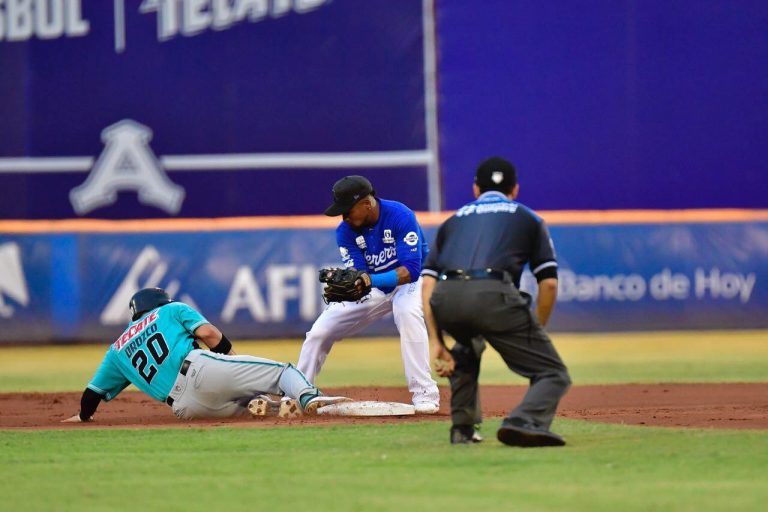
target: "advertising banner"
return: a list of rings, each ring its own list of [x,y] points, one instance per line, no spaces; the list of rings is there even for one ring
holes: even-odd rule
[[[603,226],[553,226],[551,232],[558,249],[559,271],[558,303],[550,325],[552,330],[585,331],[607,331],[685,329],[730,329],[767,327],[768,321],[768,223],[710,224],[613,225]]]
[[[316,273],[319,267],[341,265],[334,235],[331,229],[269,229],[220,231],[135,233],[62,233],[43,235],[0,235],[0,342],[108,340],[119,333],[129,320],[128,303],[134,291],[147,286],[162,286],[176,299],[192,305],[234,339],[301,338],[325,306]],[[690,329],[768,328],[768,222],[733,223],[652,224],[589,226],[551,226],[559,261],[559,299],[549,327],[556,331],[608,331]],[[393,322],[388,318],[361,333],[365,335],[396,335]],[[521,287],[535,293],[535,280],[527,273]],[[427,226],[424,234],[432,241],[437,227]]]

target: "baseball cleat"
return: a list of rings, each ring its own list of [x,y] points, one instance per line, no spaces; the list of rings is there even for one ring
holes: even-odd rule
[[[284,397],[280,402],[278,416],[282,418],[294,418],[299,417],[303,415],[301,408],[297,400],[292,398]]]
[[[350,398],[337,396],[328,396],[320,395],[309,399],[303,409],[305,414],[310,415],[316,415],[318,409],[330,405],[342,402],[352,401]]]
[[[566,444],[564,439],[560,436],[544,428],[517,418],[505,419],[497,432],[497,439],[508,446],[529,447],[563,446]]]
[[[439,412],[439,404],[432,402],[423,402],[419,403],[414,403],[415,411],[418,414],[429,414],[427,415],[435,414]]]
[[[260,395],[250,401],[248,405],[248,409],[251,414],[256,417],[276,416],[279,414],[281,407],[281,402],[273,399],[266,395]]]

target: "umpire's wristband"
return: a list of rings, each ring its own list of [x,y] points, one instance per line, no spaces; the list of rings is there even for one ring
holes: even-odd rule
[[[384,273],[370,275],[371,279],[371,283],[373,287],[380,288],[395,288],[398,284],[398,278],[396,270],[391,270]]]

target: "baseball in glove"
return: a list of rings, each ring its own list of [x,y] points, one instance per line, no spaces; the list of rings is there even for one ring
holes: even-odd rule
[[[372,287],[371,278],[368,273],[351,268],[324,268],[319,270],[319,281],[326,284],[326,288],[324,289],[323,296],[326,303],[350,301],[358,301],[370,293]]]

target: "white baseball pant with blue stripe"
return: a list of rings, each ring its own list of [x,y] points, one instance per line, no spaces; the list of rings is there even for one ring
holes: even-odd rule
[[[224,355],[201,350],[193,350],[185,358],[190,364],[185,375],[179,374],[169,395],[173,399],[172,410],[178,418],[185,419],[240,416],[248,413],[247,408],[249,401],[261,394],[277,394],[299,399],[304,394],[318,395],[319,391],[293,365],[248,355]]]

